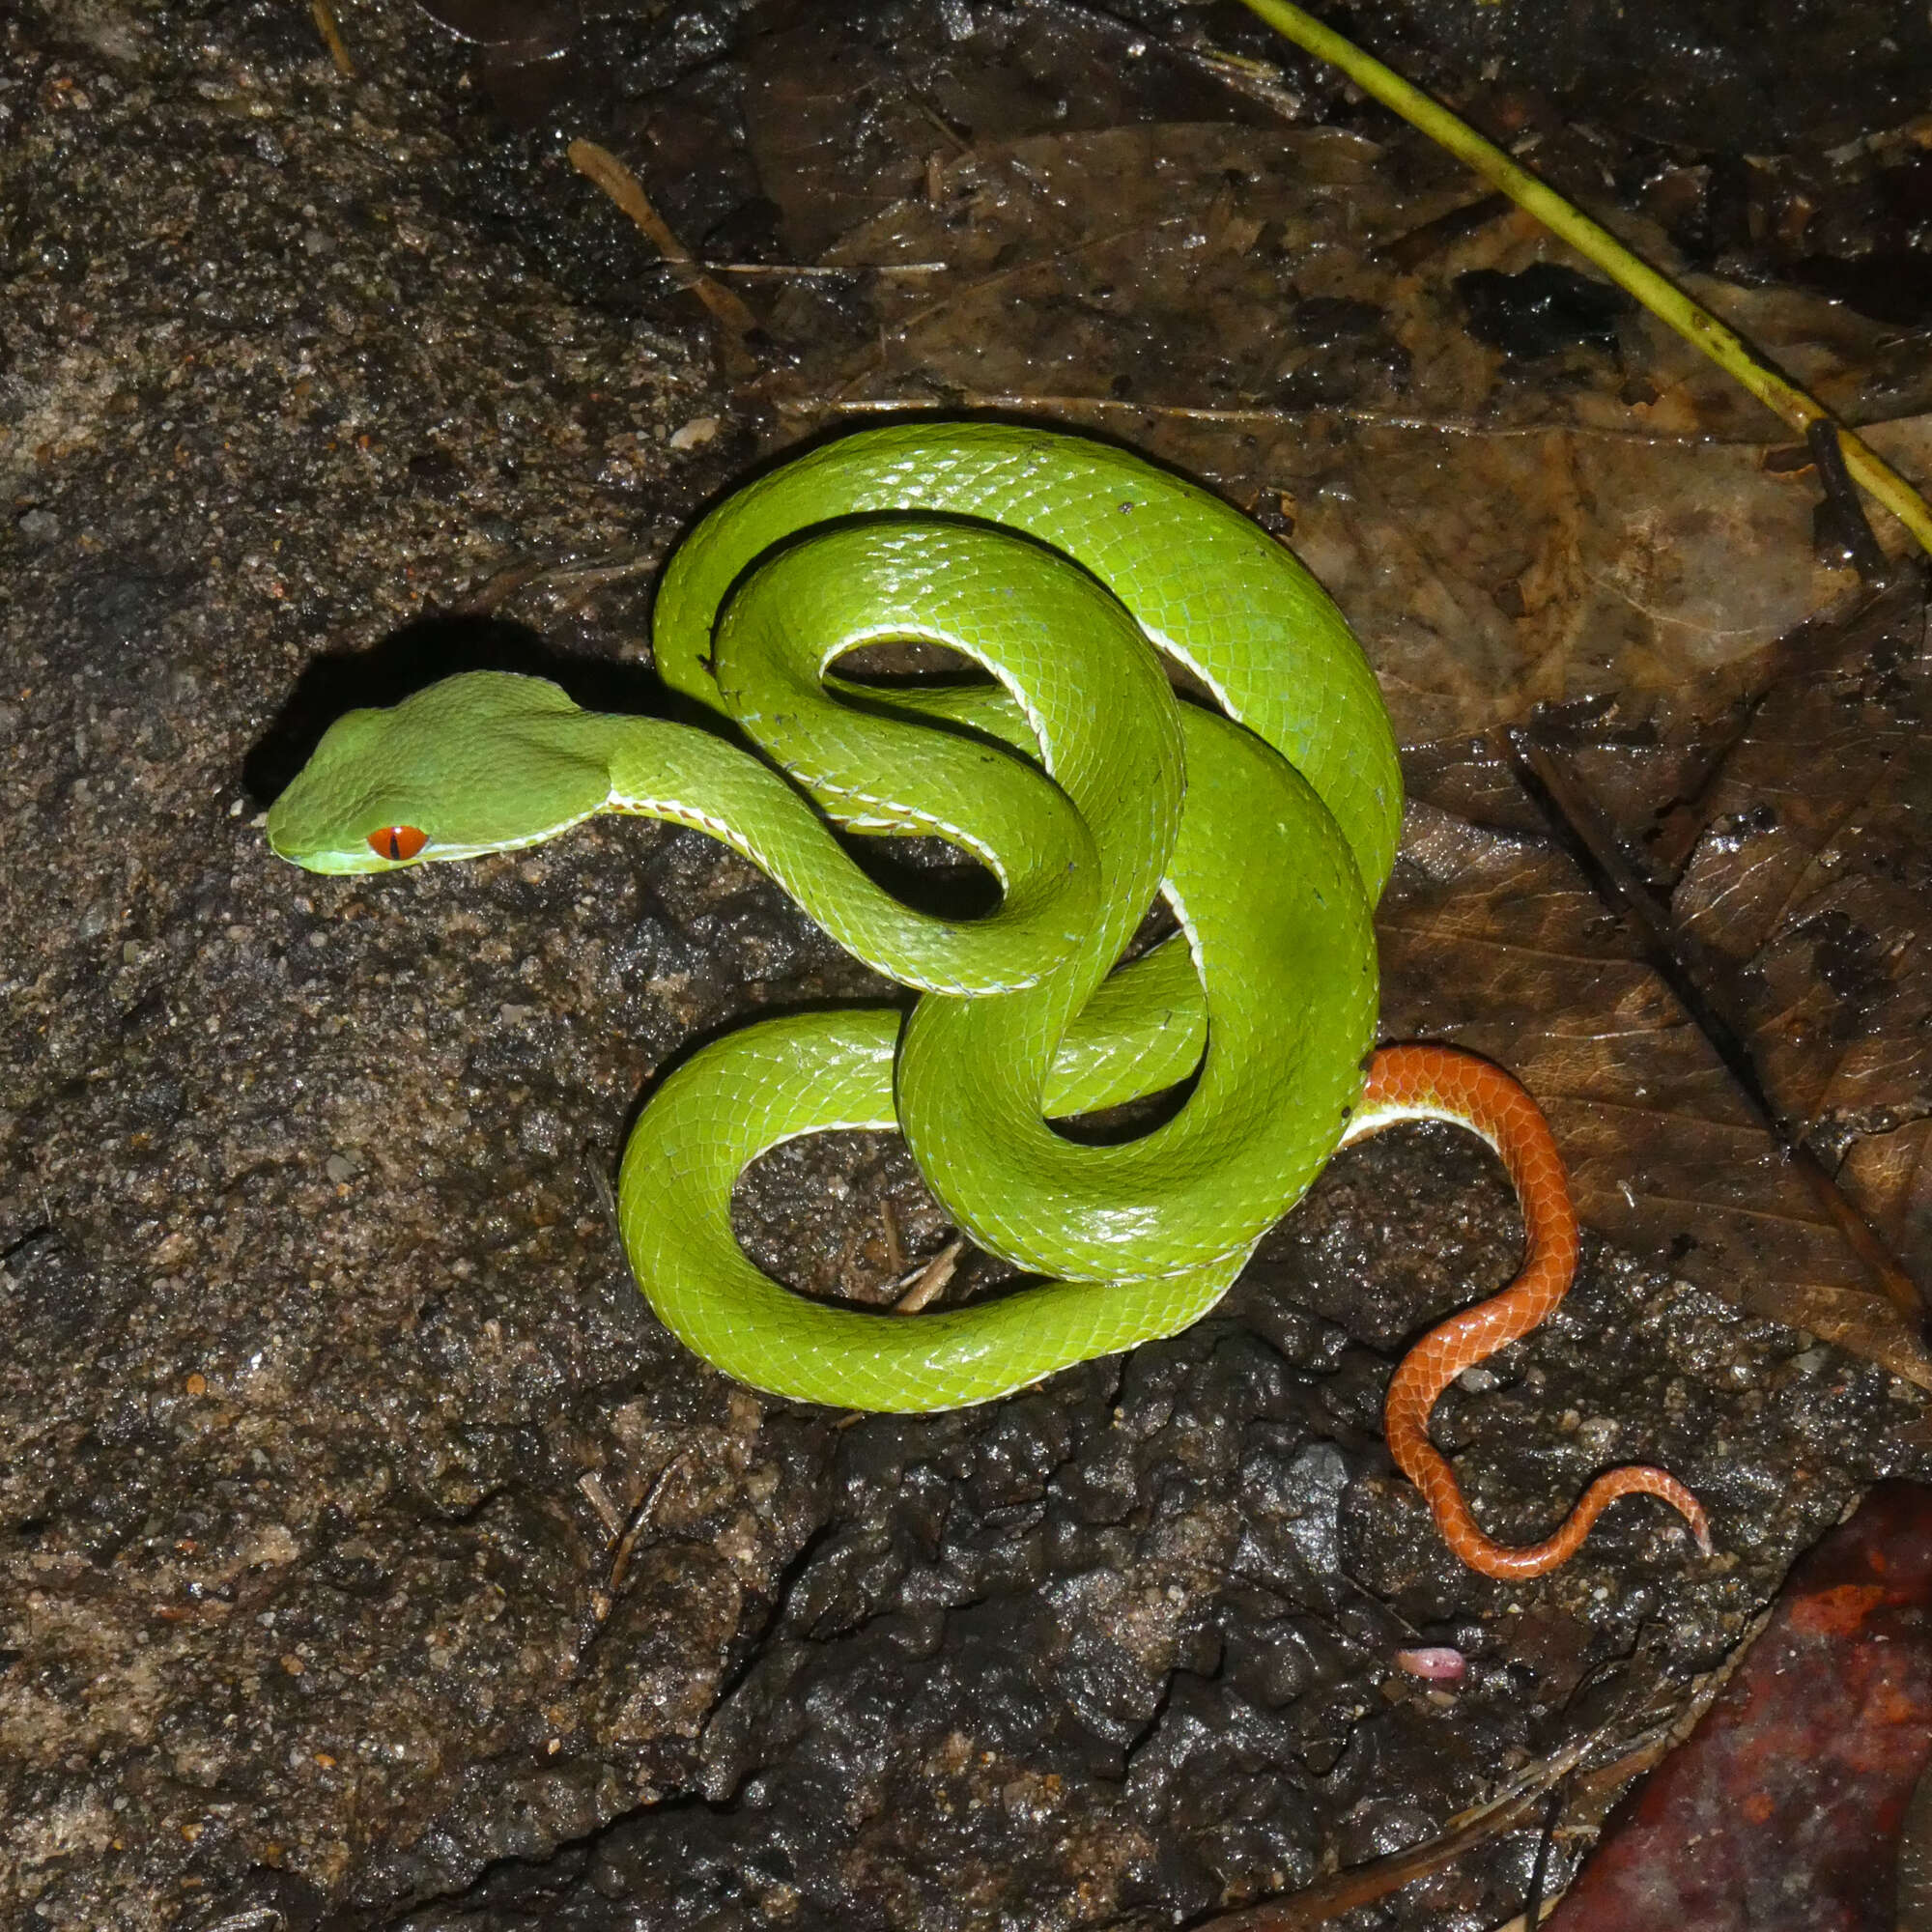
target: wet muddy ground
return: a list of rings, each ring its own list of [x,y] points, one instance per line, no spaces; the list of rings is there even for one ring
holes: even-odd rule
[[[1613,1765],[1654,1736],[1743,1638],[1795,1557],[1879,1476],[1926,1474],[1925,1357],[1615,911],[1518,778],[1496,730],[1532,718],[1679,924],[1784,1113],[1910,1271],[1926,1259],[1921,595],[1901,561],[1873,608],[1791,436],[1576,270],[1457,170],[1232,9],[964,5],[549,9],[337,7],[340,63],[304,9],[32,1],[0,22],[0,1919],[60,1926],[520,1928],[1183,1925],[1433,1839],[1456,1814],[1574,1754]],[[1499,1170],[1451,1129],[1409,1128],[1341,1155],[1208,1322],[980,1412],[847,1418],[750,1394],[685,1355],[631,1285],[599,1195],[639,1094],[683,1050],[759,1008],[883,992],[753,870],[692,832],[605,822],[539,851],[363,883],[298,876],[268,855],[258,814],[330,716],[477,663],[547,670],[612,708],[647,702],[651,575],[694,512],[775,449],[879,410],[1044,413],[1183,463],[1292,539],[1360,624],[1396,716],[1416,801],[1383,921],[1386,1035],[1457,1037],[1514,1065],[1550,1107],[1591,1228],[1582,1280],[1555,1319],[1445,1397],[1435,1428],[1489,1526],[1528,1540],[1607,1462],[1666,1462],[1708,1502],[1719,1554],[1700,1561],[1661,1508],[1622,1504],[1558,1576],[1509,1586],[1460,1570],[1380,1444],[1381,1389],[1408,1339],[1513,1267],[1519,1228]],[[1881,7],[1781,30],[1719,8],[1593,14],[1559,34],[1511,6],[1357,15],[1361,36],[1626,225],[1898,455],[1925,448],[1926,18]],[[899,1149],[838,1136],[761,1162],[740,1202],[752,1250],[801,1288],[870,1295],[947,1231]],[[1521,1911],[1541,1831],[1524,1824],[1341,1922],[1474,1930]],[[708,276],[696,289],[566,157],[578,137],[616,154]],[[1555,1834],[1542,1884],[1560,1889],[1590,1842],[1581,1813]],[[1452,1688],[1397,1662],[1424,1644],[1466,1655]]]

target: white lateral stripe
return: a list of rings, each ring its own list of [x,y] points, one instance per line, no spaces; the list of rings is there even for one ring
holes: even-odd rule
[[[1346,1147],[1367,1138],[1390,1126],[1407,1122],[1433,1120],[1458,1126],[1481,1138],[1494,1151],[1501,1152],[1499,1141],[1465,1116],[1438,1103],[1423,1102],[1386,1103],[1377,1107],[1358,1109],[1345,1128],[1340,1145]]]

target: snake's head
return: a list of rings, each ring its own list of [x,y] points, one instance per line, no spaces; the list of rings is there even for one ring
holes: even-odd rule
[[[502,672],[471,672],[443,679],[390,708],[351,711],[330,726],[307,763],[268,812],[267,837],[275,854],[316,873],[373,873],[425,861],[464,859],[538,842],[587,817],[608,802],[611,777],[590,721],[558,687],[547,680]]]

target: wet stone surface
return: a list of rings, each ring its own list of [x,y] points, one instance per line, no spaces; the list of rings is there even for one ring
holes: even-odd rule
[[[1441,1149],[1371,1148],[1312,1197],[1237,1291],[1225,1319],[983,1412],[923,1420],[865,1419],[832,1436],[825,1518],[793,1565],[757,1653],[706,1725],[694,1798],[627,1819],[559,1861],[495,1871],[468,1898],[410,1917],[412,1928],[753,1924],[1173,1923],[1429,1837],[1439,1821],[1584,1726],[1629,1737],[1734,1643],[1792,1541],[1809,1540],[1842,1510],[1844,1434],[1888,1412],[1883,1378],[1601,1255],[1543,1338],[1497,1358],[1489,1394],[1449,1399],[1441,1438],[1464,1451],[1479,1508],[1498,1527],[1532,1535],[1552,1508],[1505,1492],[1499,1472],[1534,1467],[1558,1497],[1604,1457],[1663,1455],[1717,1500],[1728,1554],[1704,1571],[1662,1513],[1623,1505],[1574,1567],[1535,1588],[1478,1582],[1448,1560],[1378,1446],[1378,1416],[1387,1356],[1362,1340],[1382,1321],[1414,1321],[1435,1275],[1504,1256],[1507,1240],[1458,1221],[1460,1198],[1492,1186],[1452,1142]],[[1525,1834],[1509,1834],[1451,1877],[1411,1889],[1392,1923],[1495,1924],[1527,1881]],[[1441,1243],[1434,1254],[1371,1227],[1351,1194],[1398,1180]],[[1423,1641],[1461,1646],[1468,1673],[1453,1692],[1404,1674],[1395,1653]],[[1594,1410],[1613,1348],[1645,1430],[1621,1429]],[[1364,1261],[1388,1288],[1365,1306],[1353,1283]],[[1757,1515],[1766,1540],[1742,1550],[1729,1526]]]
[[[758,1008],[878,993],[780,894],[696,835],[606,824],[543,850],[371,884],[298,878],[265,852],[258,779],[310,724],[298,694],[366,702],[402,665],[554,653],[641,701],[645,583],[673,534],[777,433],[721,384],[703,312],[633,264],[551,139],[489,123],[462,49],[404,6],[339,7],[357,77],[338,73],[302,11],[265,4],[122,7],[105,0],[0,16],[0,109],[17,200],[0,275],[0,1921],[31,1927],[1168,1925],[1421,1839],[1513,1771],[1601,1726],[1609,1751],[1731,1647],[1791,1559],[1874,1476],[1918,1468],[1912,1390],[1602,1247],[1560,1316],[1445,1400],[1438,1427],[1492,1527],[1537,1534],[1605,1461],[1666,1460],[1711,1502],[1720,1556],[1700,1565],[1661,1511],[1625,1503],[1558,1577],[1512,1589],[1453,1566],[1380,1447],[1381,1386],[1406,1339],[1513,1264],[1516,1224],[1493,1165],[1448,1132],[1406,1131],[1340,1158],[1212,1321],[984,1411],[904,1422],[787,1408],[727,1384],[671,1343],[628,1282],[597,1192],[639,1092],[691,1044]],[[910,1264],[944,1235],[893,1149],[844,1140],[761,1164],[740,1196],[747,1240],[802,1288],[884,1285],[890,1197]],[[1518,1909],[1534,1845],[1519,1833],[1356,1922],[1475,1927]],[[628,14],[640,94],[723,59],[737,9]],[[1392,1661],[1419,1639],[1468,1653],[1462,1688],[1424,1685]]]

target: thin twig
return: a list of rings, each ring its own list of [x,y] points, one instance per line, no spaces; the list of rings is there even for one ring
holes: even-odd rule
[[[1676,447],[1765,449],[1774,446],[1766,438],[1723,438],[1699,434],[1669,434],[1647,428],[1602,424],[1539,422],[1507,426],[1474,416],[1423,415],[1348,406],[1322,405],[1306,408],[1194,406],[1143,402],[1114,397],[949,389],[945,392],[864,397],[775,398],[773,406],[783,415],[813,417],[827,414],[880,415],[987,411],[1046,415],[1094,414],[1198,422],[1244,427],[1297,426],[1319,419],[1348,421],[1373,427],[1492,440],[1572,436],[1579,439],[1622,440],[1661,448]]]
[[[613,1548],[607,1575],[607,1593],[613,1601],[620,1592],[637,1541],[650,1520],[671,1477],[683,1466],[692,1452],[688,1449],[672,1456],[660,1470],[638,1504]]]
[[[944,262],[887,264],[816,265],[723,262],[695,258],[675,258],[654,267],[694,269],[707,273],[791,278],[849,278],[861,275],[886,277],[905,275],[928,275],[948,272],[952,265]]]
[[[688,1448],[671,1456],[652,1480],[611,1547],[604,1584],[590,1588],[589,1603],[592,1626],[575,1660],[571,1676],[580,1680],[590,1662],[594,1650],[607,1628],[622,1589],[635,1546],[651,1518],[672,1475],[683,1466],[692,1452]],[[580,1479],[580,1486],[597,1507],[597,1499],[589,1488],[596,1480],[594,1475]],[[607,1493],[603,1503],[611,1503]]]
[[[659,250],[665,262],[696,296],[734,340],[741,340],[757,327],[756,319],[738,297],[709,278],[651,204],[635,176],[617,157],[593,142],[581,138],[571,141],[566,154],[574,166],[611,198]]]
[[[1535,1811],[1538,1799],[1522,1795],[1494,1807],[1424,1845],[1365,1862],[1285,1897],[1205,1921],[1202,1932],[1306,1932],[1446,1867],[1474,1847],[1519,1826]]]
[[[340,76],[346,79],[355,79],[355,71],[352,58],[338,26],[328,0],[311,0],[312,16]]]
[[[1526,1911],[1494,1928],[1494,1932],[1534,1932],[1529,1916]],[[1535,1922],[1539,1925],[1546,1920],[1558,1909],[1565,1893],[1559,1892],[1543,1900],[1537,1910]]]
[[[625,1527],[625,1519],[595,1471],[588,1471],[580,1477],[578,1486],[605,1524],[609,1537],[613,1540],[621,1535]]]
[[[1840,427],[1822,418],[1809,425],[1805,438],[1829,510],[1839,528],[1856,570],[1866,589],[1882,589],[1889,575],[1887,562],[1852,483],[1846,464]]]
[[[617,561],[591,563],[545,563],[531,558],[498,570],[474,590],[450,607],[451,614],[462,616],[489,616],[511,598],[527,589],[565,589],[579,593],[593,591],[608,583],[625,582],[655,568],[660,556],[654,552],[631,550]]]
[[[245,1908],[199,1927],[197,1932],[282,1932],[288,1923],[287,1916],[278,1908],[266,1905]]]
[[[917,1314],[925,1308],[950,1282],[965,1245],[964,1236],[957,1236],[923,1265],[912,1279],[907,1291],[893,1304],[893,1312],[901,1315]]]
[[[1288,0],[1242,0],[1249,10],[1295,44],[1339,68],[1356,86],[1424,132],[1541,221],[1803,435],[1818,420],[1834,421],[1828,410],[1769,363],[1740,336],[1669,279],[1636,256],[1605,230],[1440,103]],[[1932,553],[1932,506],[1858,437],[1840,426],[1840,442],[1847,467],[1857,481],[1897,517],[1922,547]]]
[[[1566,1780],[1559,1780],[1549,1793],[1529,1879],[1522,1918],[1527,1927],[1534,1928],[1543,1917],[1544,1890],[1549,1855],[1566,1799]]]

